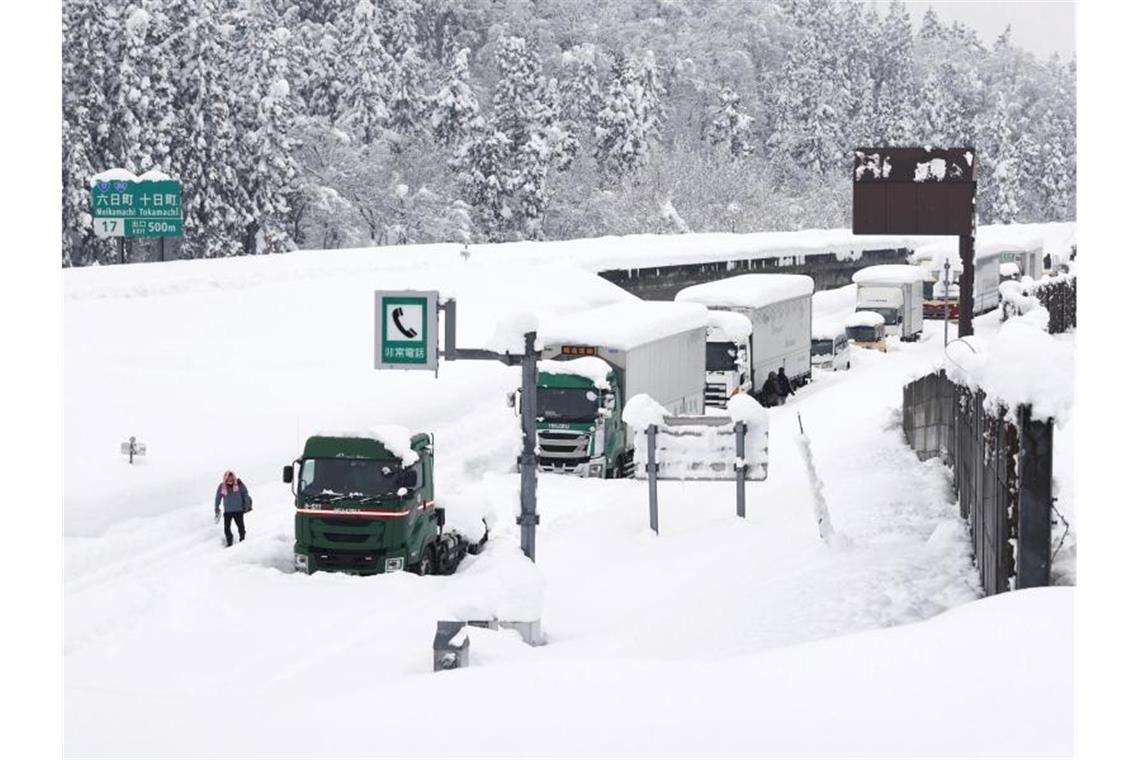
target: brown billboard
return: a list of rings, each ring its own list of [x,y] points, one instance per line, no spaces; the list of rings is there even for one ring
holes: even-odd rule
[[[853,170],[853,233],[860,234],[968,235],[973,235],[976,153],[973,148],[914,148],[880,147],[856,149]]]

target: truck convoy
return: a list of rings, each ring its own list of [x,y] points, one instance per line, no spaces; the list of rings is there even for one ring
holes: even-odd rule
[[[922,268],[925,274],[923,289],[924,296],[923,317],[929,319],[944,319],[948,309],[950,320],[958,320],[960,286],[956,283],[961,276],[961,264],[956,258],[951,261],[951,282],[948,288],[942,280],[944,273],[943,257],[938,256],[916,258],[916,264]],[[996,308],[999,302],[998,289],[1000,282],[1000,266],[1005,254],[996,251],[975,254],[974,314],[978,315]],[[1022,273],[1038,268],[1040,264],[1034,264],[1031,254],[1024,257],[1018,256],[1014,259],[1023,263],[1031,269],[1021,268]]]
[[[886,335],[898,335],[902,341],[915,341],[922,334],[924,301],[923,284],[927,278],[923,267],[906,265],[875,265],[858,270],[852,278],[857,287],[855,311],[869,311],[878,313],[884,318]]]
[[[627,399],[644,392],[675,414],[704,414],[704,400],[707,309],[695,304],[635,301],[610,305],[556,319],[540,326],[539,336],[544,347],[538,369],[537,410],[538,464],[542,470],[573,473],[585,477],[623,477],[632,474],[634,435],[621,420],[621,411]]]
[[[815,284],[810,276],[791,274],[745,274],[681,289],[674,299],[679,302],[701,304],[712,310],[740,313],[749,319],[752,326],[750,343],[751,385],[753,392],[761,387],[768,374],[782,367],[794,387],[802,386],[811,379],[812,295]]]
[[[362,575],[409,570],[421,575],[454,573],[464,555],[480,552],[486,540],[486,531],[478,542],[445,527],[445,511],[434,503],[433,446],[429,434],[412,434],[394,425],[364,433],[317,435],[307,439],[301,457],[283,468],[283,482],[293,484],[296,512],[295,517],[294,567],[298,572],[337,571]]]

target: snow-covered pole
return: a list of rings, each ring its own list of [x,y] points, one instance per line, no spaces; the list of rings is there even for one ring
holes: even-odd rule
[[[746,515],[745,496],[745,483],[748,466],[745,461],[745,437],[748,426],[742,421],[737,421],[734,426],[736,445],[736,460],[735,464],[736,476],[736,496],[737,516],[743,519]]]
[[[522,359],[521,410],[523,433],[523,447],[520,459],[521,480],[519,524],[521,528],[521,547],[524,553],[531,561],[535,561],[536,528],[538,521],[536,502],[537,479],[535,454],[537,433],[537,369],[536,332],[525,332],[525,351]]]
[[[950,306],[949,301],[950,267],[949,255],[944,262],[943,296],[944,308],[944,349],[948,344],[948,331]]]
[[[654,533],[659,535],[658,518],[658,507],[657,478],[658,466],[656,456],[656,440],[658,429],[657,425],[652,424],[647,427],[647,462],[646,467],[649,492],[650,526]]]

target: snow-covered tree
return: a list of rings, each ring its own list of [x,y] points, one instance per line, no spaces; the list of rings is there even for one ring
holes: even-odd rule
[[[999,92],[993,107],[981,129],[986,149],[979,155],[981,171],[979,182],[979,212],[984,223],[995,223],[1008,224],[1016,221],[1020,212],[1021,193],[1022,155],[1024,144],[1015,138],[1009,104],[1003,94]]]
[[[381,137],[387,128],[391,116],[387,101],[391,94],[391,84],[387,74],[395,69],[395,63],[384,47],[379,18],[374,5],[370,0],[358,0],[353,12],[347,38],[345,56],[354,64],[345,68],[344,83],[343,112],[338,124],[359,137],[367,145]]]
[[[471,138],[461,147],[457,163],[460,167],[459,175],[465,199],[473,211],[481,229],[488,239],[495,241],[508,239],[514,224],[514,214],[509,201],[515,182],[509,164],[510,141],[504,133],[483,124],[480,119]]]
[[[651,50],[639,57],[615,56],[609,85],[596,118],[594,131],[595,145],[594,155],[602,178],[614,182],[643,164],[653,143],[659,139],[662,120],[660,100],[665,91]]]
[[[752,154],[753,147],[750,141],[751,135],[751,128],[754,118],[743,112],[740,107],[740,96],[732,87],[724,86],[719,93],[719,105],[711,125],[710,142],[715,145],[725,145],[730,156],[734,159],[746,158]]]
[[[468,48],[462,48],[456,52],[451,62],[446,81],[431,99],[430,125],[435,138],[444,145],[461,144],[469,138],[473,125],[480,114],[480,107],[476,96],[470,85],[470,75],[468,59],[470,52]]]

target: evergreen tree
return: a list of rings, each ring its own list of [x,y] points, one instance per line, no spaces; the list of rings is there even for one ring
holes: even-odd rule
[[[660,99],[664,91],[651,50],[638,60],[620,55],[615,56],[609,88],[598,113],[594,130],[595,144],[594,154],[603,180],[616,181],[643,164],[649,152],[652,142],[659,139],[661,118]]]
[[[345,68],[344,111],[338,123],[349,130],[366,144],[376,141],[384,134],[391,116],[387,103],[392,88],[387,74],[395,69],[395,64],[384,47],[376,9],[370,0],[359,0],[354,9],[347,36],[345,57],[354,64]]]
[[[714,145],[725,145],[730,156],[735,160],[752,155],[753,148],[749,140],[753,118],[740,110],[740,96],[733,88],[726,86],[721,89],[719,97],[720,104],[712,124],[710,140]]]
[[[480,105],[469,83],[470,77],[468,60],[470,52],[468,48],[462,48],[456,52],[451,63],[446,81],[431,99],[430,125],[435,138],[443,145],[463,144],[469,137],[475,122],[480,114]]]
[[[1003,94],[999,92],[993,108],[986,118],[982,128],[982,136],[987,150],[980,157],[979,198],[979,212],[985,223],[995,223],[1008,224],[1016,221],[1020,213],[1022,168],[1021,161],[1024,144],[1015,139],[1009,104]]]
[[[909,16],[901,0],[892,0],[887,17],[883,23],[877,68],[875,72],[878,88],[876,102],[876,137],[882,144],[893,145],[911,144],[914,140],[915,126],[911,109],[918,96],[912,51],[912,34]]]
[[[509,201],[514,183],[508,164],[510,141],[503,133],[488,126],[478,119],[472,137],[461,146],[457,160],[460,170],[460,179],[465,199],[474,212],[482,231],[491,242],[508,239],[514,223],[512,210]]]

